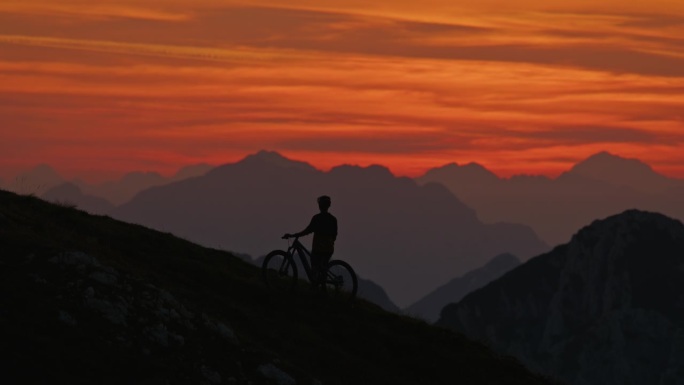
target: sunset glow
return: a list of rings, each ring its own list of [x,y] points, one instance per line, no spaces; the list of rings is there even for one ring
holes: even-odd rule
[[[184,165],[203,162],[217,164],[231,162],[262,149],[275,150],[291,158],[305,160],[322,169],[341,164],[385,164],[397,175],[417,176],[429,168],[452,162],[477,162],[505,177],[519,172],[557,175],[579,160],[602,150],[643,160],[666,175],[684,178],[684,1],[625,2],[612,0],[601,3],[563,0],[556,2],[487,0],[461,6],[447,0],[367,2],[354,0],[310,1],[147,1],[143,7],[136,1],[63,1],[11,0],[0,3],[0,176],[7,178],[38,163],[48,163],[67,176],[95,179],[139,169],[170,173]]]

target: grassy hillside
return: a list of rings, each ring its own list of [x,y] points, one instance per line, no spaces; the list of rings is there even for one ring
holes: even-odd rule
[[[0,190],[0,338],[3,342],[0,364],[0,383],[123,384],[408,384],[547,384],[545,380],[526,371],[521,365],[459,335],[410,318],[394,315],[364,301],[348,306],[313,296],[303,287],[292,297],[268,294],[260,280],[259,270],[226,252],[204,248],[170,235],[23,196]]]

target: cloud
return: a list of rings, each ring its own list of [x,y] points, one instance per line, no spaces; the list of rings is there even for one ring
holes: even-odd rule
[[[266,7],[248,7],[243,6],[193,11],[193,17],[181,21],[151,20],[143,22],[123,18],[92,21],[87,19],[62,25],[56,31],[49,23],[24,15],[19,20],[10,16],[0,17],[6,28],[24,33],[3,36],[1,41],[22,44],[117,53],[122,52],[160,56],[171,56],[202,60],[235,60],[240,56],[251,57],[255,52],[276,54],[272,59],[279,59],[286,51],[293,55],[298,53],[336,54],[464,61],[492,61],[567,66],[603,71],[675,77],[684,75],[684,55],[677,55],[684,47],[684,40],[673,38],[670,30],[653,27],[660,16],[655,15],[639,18],[629,14],[621,15],[548,13],[516,19],[514,15],[504,18],[484,17],[485,23],[432,22],[339,12]],[[678,26],[679,17],[663,16],[672,25]],[[578,27],[562,27],[567,22]]]
[[[658,143],[661,139],[656,133],[627,127],[601,126],[590,125],[578,126],[570,125],[572,126],[555,126],[546,130],[523,133],[519,132],[513,134],[514,136],[542,140],[554,143],[579,144],[614,143]],[[684,135],[680,138],[684,139]]]
[[[220,163],[268,146],[300,158],[328,162],[323,153],[368,163],[386,163],[401,174],[452,161],[478,161],[505,173],[530,167],[549,172],[564,167],[557,153],[567,154],[568,159],[607,149],[621,154],[662,161],[667,155],[684,161],[682,148],[684,69],[680,15],[636,14],[614,6],[616,13],[586,12],[589,2],[573,10],[567,1],[555,12],[539,5],[522,12],[455,12],[452,1],[431,1],[435,8],[402,1],[388,4],[331,0],[325,3],[293,0],[289,8],[280,3],[258,7],[203,0],[191,3],[147,1],[143,10],[131,3],[109,4],[91,12],[65,9],[49,17],[35,4],[20,11],[0,11],[0,134],[4,139],[0,152],[20,163],[21,154],[14,149],[72,163],[101,159],[114,168],[117,152],[147,164],[170,164],[191,158]]]

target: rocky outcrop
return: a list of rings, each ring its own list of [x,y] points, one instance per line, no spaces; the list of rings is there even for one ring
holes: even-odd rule
[[[569,244],[558,247],[551,252],[533,259],[481,290],[474,292],[459,303],[446,307],[438,323],[484,341],[499,351],[514,355],[535,370],[556,376],[572,384],[684,384],[684,227],[681,222],[656,214],[633,210],[594,223],[578,232]]]
[[[41,323],[46,330],[61,329],[64,335],[78,335],[86,333],[96,337],[89,342],[107,351],[106,355],[126,355],[153,367],[169,357],[179,360],[174,366],[177,371],[156,375],[160,378],[169,378],[171,383],[217,384],[228,383],[260,383],[271,380],[279,384],[295,384],[293,376],[277,366],[277,358],[269,353],[242,343],[238,335],[230,325],[205,313],[192,311],[171,293],[104,264],[96,257],[79,251],[58,253],[52,256],[27,256],[21,264],[30,268],[30,279],[23,281],[28,284],[20,289],[27,293],[40,292],[49,294],[54,310],[48,308]],[[116,380],[116,374],[103,383]],[[129,372],[131,368],[123,368],[123,372]],[[96,357],[103,353],[90,353]],[[10,341],[7,346],[13,347],[14,343]],[[31,382],[32,376],[28,376],[26,381]]]

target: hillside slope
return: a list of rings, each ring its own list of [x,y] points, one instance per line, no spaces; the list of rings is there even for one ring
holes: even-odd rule
[[[0,363],[1,383],[68,384],[428,384],[545,384],[549,382],[527,372],[521,365],[459,335],[393,314],[361,301],[351,307],[318,298],[301,289],[295,296],[270,295],[261,284],[258,269],[227,253],[202,247],[166,234],[49,203],[33,198],[0,191],[0,338],[3,342]]]

